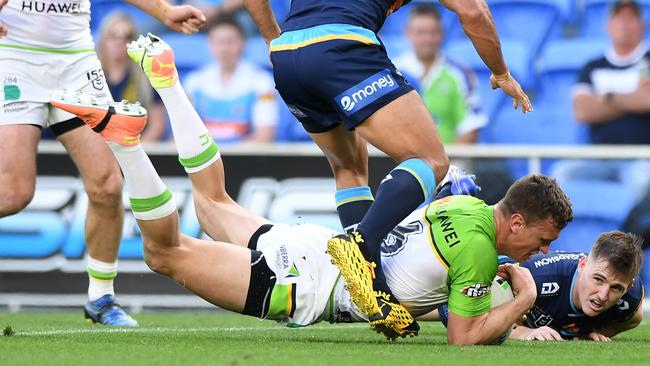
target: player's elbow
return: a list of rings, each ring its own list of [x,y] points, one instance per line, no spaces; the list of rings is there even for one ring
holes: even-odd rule
[[[464,23],[469,22],[473,22],[485,18],[485,8],[481,5],[485,2],[481,0],[476,0],[468,1],[464,0],[456,1],[452,0],[448,0],[447,2],[452,10],[457,14],[460,20]]]
[[[471,345],[484,344],[480,338],[475,335],[470,333],[458,334],[452,334],[448,333],[448,344],[453,345]]]

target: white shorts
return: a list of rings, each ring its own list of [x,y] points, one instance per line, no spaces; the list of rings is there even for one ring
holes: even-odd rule
[[[25,124],[31,124],[45,127],[74,118],[73,115],[51,106],[48,101],[51,95],[58,89],[80,90],[101,100],[112,100],[100,63],[95,53],[67,54],[60,55],[31,53],[19,53],[0,49],[0,80],[2,87],[0,94],[0,125]]]
[[[271,303],[269,307],[271,311],[267,317],[271,319],[282,319],[283,315],[289,326],[305,326],[319,322],[327,312],[327,308],[340,272],[331,262],[328,254],[326,254],[327,242],[336,232],[321,226],[307,224],[293,225],[275,224],[270,230],[259,237],[256,249],[263,253],[268,267],[276,274],[276,282],[271,294]]]

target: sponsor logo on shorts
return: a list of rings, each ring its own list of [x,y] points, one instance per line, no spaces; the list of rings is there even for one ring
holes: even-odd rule
[[[308,116],[296,106],[292,104],[287,104],[287,106],[290,112],[297,118],[304,118]]]
[[[19,100],[21,96],[21,91],[18,85],[18,77],[9,75],[4,77],[3,82],[3,88],[4,100],[8,102],[13,101]]]
[[[98,90],[102,90],[104,86],[104,81],[105,79],[104,74],[102,69],[95,69],[97,70],[93,70],[86,73],[87,78],[94,88]]]
[[[276,261],[278,269],[285,269],[289,268],[289,256],[285,245],[281,245],[278,250],[277,253]]]
[[[353,114],[369,104],[377,100],[383,96],[394,90],[399,86],[393,77],[390,70],[386,69],[381,71],[348,89],[336,97],[336,102],[344,112],[348,116]]]
[[[491,285],[487,284],[488,285],[484,284],[477,283],[477,284],[469,286],[466,287],[462,289],[462,293],[467,296],[477,298],[482,297],[488,294],[489,293],[491,289]]]

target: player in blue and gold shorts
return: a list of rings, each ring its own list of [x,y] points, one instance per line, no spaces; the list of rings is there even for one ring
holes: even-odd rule
[[[293,0],[288,18],[280,29],[266,0],[247,0],[247,7],[270,48],[276,87],[289,108],[327,157],[335,176],[337,209],[343,226],[349,234],[333,237],[328,244],[328,252],[346,280],[354,303],[368,316],[374,329],[381,332],[394,331],[400,335],[417,334],[417,325],[406,311],[395,299],[386,283],[380,261],[380,243],[390,230],[431,195],[448,170],[448,159],[431,115],[421,99],[388,58],[383,44],[377,34],[387,17],[409,1],[397,0]],[[515,108],[520,105],[524,113],[532,111],[530,101],[515,79],[511,77],[501,52],[499,40],[488,8],[484,0],[447,0],[442,3],[456,13],[480,55],[492,72],[492,88],[500,88],[513,98]],[[392,157],[398,164],[379,185],[376,201],[368,186],[368,174],[366,141]]]

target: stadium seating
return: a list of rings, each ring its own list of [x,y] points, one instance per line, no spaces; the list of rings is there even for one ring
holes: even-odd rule
[[[144,12],[120,0],[92,0],[91,2],[91,22],[90,20],[91,31],[94,35],[98,31],[101,26],[103,19],[111,13],[118,10],[126,13],[131,17],[138,28],[139,33],[151,31],[151,27],[156,25],[157,20]]]
[[[571,103],[571,90],[578,77],[579,70],[589,61],[602,55],[608,46],[608,42],[602,39],[588,39],[580,38],[578,39],[558,40],[550,41],[545,47],[541,54],[539,62],[539,75],[541,83],[541,92],[539,98],[541,103],[547,103],[554,106]]]
[[[244,52],[244,58],[248,59],[248,60],[253,62],[259,66],[266,69],[270,71],[271,69],[271,65],[269,55],[269,51],[268,47],[263,38],[260,36],[258,37],[251,37],[247,39]]]
[[[207,36],[204,34],[197,34],[190,36],[178,33],[169,33],[161,36],[174,50],[177,69],[181,78],[187,75],[188,72],[195,70],[208,63],[214,61],[208,45]]]
[[[572,5],[572,0],[490,0],[489,4],[499,35],[503,38],[513,39],[526,42],[531,51],[535,56],[539,51],[547,39],[561,37],[563,24],[568,20]],[[460,21],[456,20],[450,26],[447,33],[449,38],[456,39],[465,37]]]
[[[600,233],[621,228],[622,223],[634,205],[634,196],[619,183],[600,181],[577,180],[569,182],[560,182],[561,187],[571,200],[574,212],[574,220],[562,232],[559,238],[552,245],[552,250],[569,251],[583,251],[588,252]]]
[[[584,6],[579,24],[580,34],[585,37],[596,37],[605,38],[607,37],[606,24],[608,17],[610,8],[613,1],[611,0],[583,0]],[[644,17],[647,20],[650,13],[650,0],[637,0],[637,3],[641,6]],[[650,27],[646,27],[646,35],[650,35]]]
[[[486,112],[491,120],[504,97],[503,93],[499,91],[495,91],[490,88],[489,79],[491,73],[475,50],[471,42],[467,40],[450,41],[445,47],[446,54],[452,59],[474,70],[477,76],[479,84],[479,92],[482,104]],[[511,72],[524,87],[530,86],[533,80],[530,67],[532,55],[529,51],[529,48],[525,42],[509,39],[502,39],[502,48],[504,55],[508,61],[508,65]]]
[[[455,20],[457,15],[447,9],[438,2],[432,2],[429,0],[413,0],[413,1],[405,5],[388,17],[383,26],[380,33],[381,36],[399,36],[403,37],[411,10],[415,6],[419,3],[423,3],[434,4],[439,11],[441,25],[444,30],[448,29]]]

